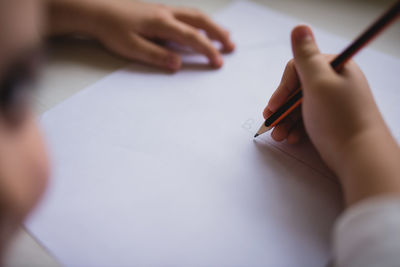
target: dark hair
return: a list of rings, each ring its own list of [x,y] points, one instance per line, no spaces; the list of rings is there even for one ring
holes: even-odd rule
[[[6,70],[3,76],[0,80],[0,114],[4,117],[11,123],[16,124],[23,119],[27,109],[31,100],[31,94],[33,90],[36,79],[39,60],[39,53],[35,50],[31,50],[27,53],[22,53]]]

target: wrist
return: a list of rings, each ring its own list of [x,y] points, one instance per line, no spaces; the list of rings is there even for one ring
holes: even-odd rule
[[[98,26],[96,25],[99,20],[99,15],[101,12],[101,1],[89,0],[46,0],[47,17],[48,21],[47,35],[56,35],[79,34],[96,38],[98,34],[97,32]]]
[[[342,185],[345,198],[348,205],[352,204],[368,197],[390,194],[400,194],[400,150],[398,145],[385,126],[381,127],[377,126],[376,127],[364,132],[353,138],[342,147],[340,155],[340,163],[335,165],[335,170]]]

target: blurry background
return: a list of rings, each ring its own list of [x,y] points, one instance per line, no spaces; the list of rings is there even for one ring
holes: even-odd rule
[[[105,51],[100,45],[88,41],[65,39],[60,39],[49,42],[49,57],[43,71],[43,76],[35,102],[35,111],[39,115],[65,99],[127,63],[128,62],[116,57]],[[395,0],[256,0],[254,1],[277,11],[294,17],[303,22],[316,26],[321,29],[351,40],[357,35]],[[27,233],[22,229],[8,253],[5,266],[58,266],[57,262]],[[393,56],[400,58],[400,20],[375,41],[370,47]],[[195,7],[200,9],[211,15],[222,9],[233,1],[229,0],[153,0],[151,1],[171,5],[181,5]]]

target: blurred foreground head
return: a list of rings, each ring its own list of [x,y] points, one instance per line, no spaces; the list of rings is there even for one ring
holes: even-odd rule
[[[0,0],[0,266],[6,244],[10,239],[26,216],[37,203],[45,188],[48,174],[48,167],[46,155],[41,137],[34,117],[31,110],[31,103],[32,85],[37,67],[38,57],[38,50],[40,42],[41,16],[41,9],[40,0]]]

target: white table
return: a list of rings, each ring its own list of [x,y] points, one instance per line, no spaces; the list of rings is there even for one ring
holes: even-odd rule
[[[39,115],[79,91],[127,63],[126,61],[116,57],[105,51],[98,45],[85,41],[64,40],[53,42],[50,47],[50,55],[43,71],[43,78],[39,87],[39,91],[35,99],[35,111]],[[362,1],[350,0],[258,0],[254,1],[263,4],[280,12],[288,14],[299,19],[305,23],[316,25],[320,28],[346,38],[351,39],[357,34],[394,0],[366,0]],[[5,266],[60,266],[55,259],[22,228],[6,255],[6,261]],[[400,58],[400,23],[398,22],[372,44],[373,48]],[[193,6],[211,14],[225,7],[232,0],[158,0],[164,4]]]

